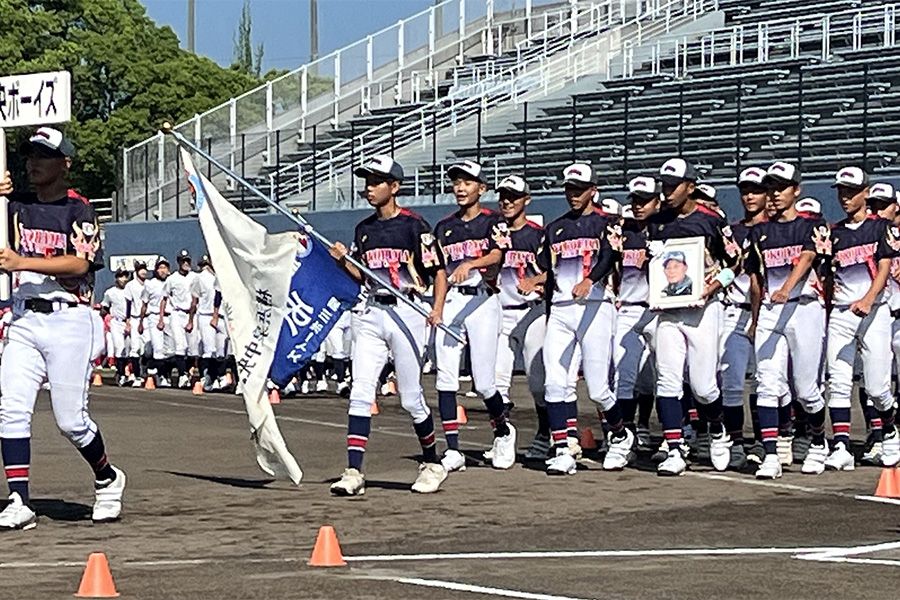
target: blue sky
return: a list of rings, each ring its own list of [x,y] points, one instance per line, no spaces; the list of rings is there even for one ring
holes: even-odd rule
[[[253,44],[264,43],[263,70],[295,68],[309,61],[309,0],[251,0]],[[433,5],[433,0],[319,0],[319,50],[322,55],[351,43]],[[232,62],[234,36],[244,0],[196,0],[196,51],[225,66]],[[187,43],[187,0],[141,0],[151,18],[161,25],[169,25],[178,35],[184,48]]]

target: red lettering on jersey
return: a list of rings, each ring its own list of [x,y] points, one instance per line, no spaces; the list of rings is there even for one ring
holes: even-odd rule
[[[460,261],[469,258],[478,258],[483,256],[483,251],[487,249],[489,244],[488,239],[482,239],[478,240],[467,240],[443,246],[444,253],[450,256],[451,261]]]
[[[45,257],[51,257],[64,252],[66,248],[66,243],[67,235],[62,233],[37,229],[29,229],[20,224],[19,228],[20,240],[20,250],[27,253],[41,255]],[[57,254],[57,250],[64,251]]]
[[[877,249],[877,243],[871,243],[858,246],[856,246],[840,250],[835,253],[835,258],[839,265],[843,267],[864,263],[870,263]]]
[[[408,263],[412,254],[407,250],[403,249],[381,248],[377,248],[365,252],[365,259],[368,267],[373,269],[384,268],[390,268],[401,263]]]
[[[631,267],[641,269],[646,261],[646,249],[625,249],[623,252],[622,263],[623,267]]]
[[[766,268],[780,267],[795,264],[802,254],[802,245],[797,245],[785,247],[766,249],[762,250]]]
[[[586,254],[591,254],[600,250],[600,240],[596,238],[579,238],[575,239],[562,241],[551,244],[551,251],[562,258],[569,258],[582,257]]]

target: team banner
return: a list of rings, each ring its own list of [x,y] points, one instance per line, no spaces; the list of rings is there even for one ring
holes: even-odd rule
[[[271,368],[270,378],[280,387],[286,385],[301,367],[305,365],[316,352],[343,313],[357,302],[360,294],[360,286],[341,269],[323,245],[307,237],[301,237],[286,304],[287,311],[282,326]]]
[[[301,468],[286,446],[268,399],[266,380],[275,355],[278,339],[287,315],[292,313],[288,301],[298,256],[307,252],[308,240],[301,242],[301,236],[296,232],[269,234],[264,227],[246,216],[224,199],[212,184],[194,168],[189,152],[180,149],[188,180],[194,194],[202,232],[219,281],[227,323],[238,367],[237,377],[241,386],[259,466],[270,475],[286,478],[298,484],[302,477]]]

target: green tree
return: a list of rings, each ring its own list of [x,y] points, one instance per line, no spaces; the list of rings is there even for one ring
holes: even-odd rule
[[[250,74],[222,68],[212,61],[181,50],[177,37],[169,27],[159,27],[149,18],[139,0],[0,0],[0,74],[7,75],[44,71],[69,70],[73,79],[73,120],[63,128],[76,144],[77,153],[72,185],[89,197],[108,197],[117,186],[117,165],[123,147],[136,143],[152,135],[163,121],[180,122],[255,87],[260,81]],[[8,139],[11,149],[30,132],[14,129]],[[13,151],[10,165],[22,176],[21,160]]]
[[[233,38],[234,47],[232,69],[244,74],[251,75],[256,78],[260,78],[264,48],[261,42],[254,51],[251,38],[252,34],[252,20],[249,0],[244,0],[241,16],[238,23],[238,27]]]

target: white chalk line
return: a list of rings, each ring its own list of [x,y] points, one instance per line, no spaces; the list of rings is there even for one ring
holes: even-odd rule
[[[900,505],[900,499],[880,497],[875,496],[863,495],[856,495],[855,499],[859,500],[876,502],[881,503],[889,504]]]
[[[432,588],[439,588],[449,590],[466,592],[510,598],[517,598],[527,600],[589,600],[589,599],[534,593],[501,588],[481,586],[448,581],[416,578],[393,578],[389,580],[399,583]]]

